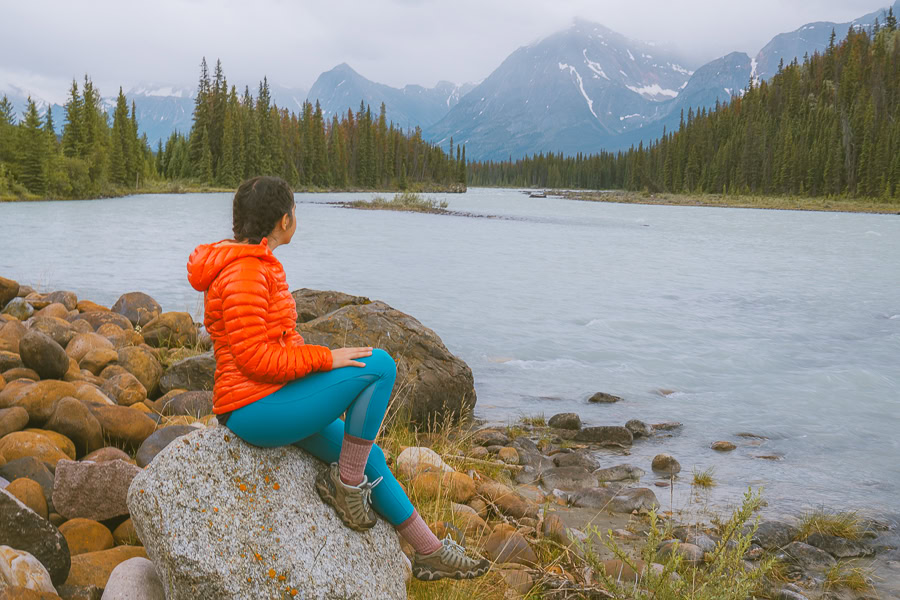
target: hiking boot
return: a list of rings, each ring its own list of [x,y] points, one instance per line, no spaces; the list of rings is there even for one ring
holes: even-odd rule
[[[474,559],[467,556],[464,548],[448,535],[441,542],[441,548],[430,554],[424,555],[414,552],[412,563],[412,570],[413,576],[420,580],[433,581],[443,578],[462,579],[469,579],[485,575],[492,564],[486,559]]]
[[[363,532],[373,527],[376,523],[376,514],[371,506],[371,491],[382,479],[381,477],[370,483],[365,475],[362,483],[356,486],[345,484],[340,478],[338,463],[334,462],[325,467],[316,477],[315,486],[318,493],[323,500],[334,508],[342,522],[348,527],[356,531]]]

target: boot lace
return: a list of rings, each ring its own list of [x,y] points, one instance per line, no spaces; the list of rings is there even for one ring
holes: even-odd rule
[[[375,480],[371,482],[365,481],[359,485],[361,492],[361,498],[363,502],[363,506],[371,506],[371,496],[373,488],[379,484],[383,479],[382,475]]]
[[[471,561],[465,554],[465,548],[458,543],[448,534],[442,541],[442,543],[445,549],[445,555],[448,563],[454,567],[459,567]]]

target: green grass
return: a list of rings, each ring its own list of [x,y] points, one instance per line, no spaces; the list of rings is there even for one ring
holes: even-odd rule
[[[546,427],[547,423],[546,419],[543,413],[530,416],[524,416],[522,419],[522,423],[533,427]]]
[[[603,585],[613,598],[628,598],[634,600],[743,600],[760,592],[774,564],[771,558],[760,561],[755,569],[746,569],[743,558],[755,533],[756,525],[744,532],[744,526],[761,504],[761,495],[748,490],[740,507],[735,510],[722,529],[722,537],[703,565],[695,566],[685,563],[679,553],[674,552],[665,558],[658,556],[657,549],[667,536],[655,512],[651,512],[647,542],[639,558],[646,564],[662,564],[662,569],[657,572],[648,568],[641,576],[640,585],[616,581],[604,572],[601,558],[589,543],[577,542],[588,564],[600,578]],[[588,529],[589,537],[598,540],[611,551],[614,556],[640,573],[640,565],[618,545],[611,535],[604,537],[595,529]]]
[[[716,482],[714,478],[715,469],[711,467],[703,471],[693,470],[692,485],[702,488],[710,488],[715,486]]]
[[[434,213],[438,213],[445,212],[448,205],[447,201],[440,201],[430,198],[423,197],[422,195],[414,192],[402,192],[395,195],[390,201],[381,196],[376,196],[372,201],[359,200],[347,203],[347,206],[354,208],[374,210],[389,210]]]
[[[798,527],[800,531],[798,539],[802,541],[815,533],[830,535],[854,541],[861,539],[866,530],[860,516],[855,511],[839,512],[830,512],[819,509],[808,513],[801,518]]]

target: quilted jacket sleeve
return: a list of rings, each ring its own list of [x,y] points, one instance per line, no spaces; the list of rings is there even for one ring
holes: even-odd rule
[[[227,341],[239,371],[248,378],[268,383],[279,383],[291,381],[314,371],[330,371],[332,364],[331,350],[324,346],[283,344],[277,339],[270,339],[267,334],[266,317],[269,307],[268,286],[264,272],[260,269],[256,259],[237,260],[222,272],[221,294],[224,326]]]

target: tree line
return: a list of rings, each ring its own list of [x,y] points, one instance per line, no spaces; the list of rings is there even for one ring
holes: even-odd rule
[[[566,156],[560,153],[538,154],[518,160],[476,162],[469,165],[470,185],[597,189],[619,189],[655,192],[827,196],[835,195],[893,199],[900,197],[900,34],[892,10],[883,23],[868,30],[851,28],[845,40],[836,44],[834,32],[826,50],[779,67],[778,72],[770,81],[750,82],[744,93],[712,109],[687,110],[677,131],[664,133],[660,139],[646,146],[642,143],[626,151]]]
[[[61,137],[56,134],[51,110],[41,116],[35,103],[29,96],[22,120],[18,122],[12,105],[6,96],[0,99],[0,196],[29,194],[43,197],[62,198],[85,198],[107,194],[112,186],[136,186],[146,179],[155,177],[152,154],[147,144],[146,136],[139,137],[134,102],[130,107],[120,87],[112,122],[102,106],[99,92],[87,76],[81,91],[74,80],[65,107],[65,123]]]
[[[205,186],[234,187],[243,179],[257,175],[279,175],[298,189],[401,189],[417,188],[465,190],[467,176],[465,150],[451,141],[447,150],[422,139],[421,128],[406,132],[387,120],[383,103],[377,116],[362,101],[358,111],[325,118],[319,103],[304,102],[299,115],[273,103],[266,77],[261,81],[255,99],[247,86],[240,96],[235,86],[229,87],[219,60],[211,77],[204,57],[196,96],[191,130],[186,134],[175,131],[164,143],[160,140],[154,152],[145,135],[139,135],[135,103],[130,103],[120,88],[112,119],[103,108],[99,92],[87,76],[81,88],[73,81],[66,106],[62,136],[55,134],[52,112],[42,115],[30,97],[23,118],[19,121],[7,96],[0,98],[0,196],[35,196],[55,198],[86,198],[126,193],[166,181],[184,181]]]

